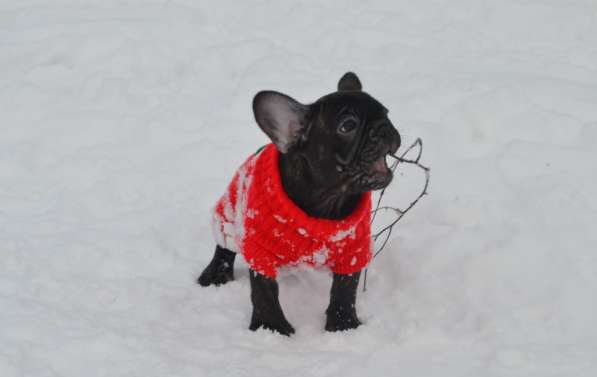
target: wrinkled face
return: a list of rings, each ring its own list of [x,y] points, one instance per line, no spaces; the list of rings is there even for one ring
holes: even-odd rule
[[[401,142],[399,134],[388,118],[388,110],[370,95],[360,91],[337,92],[324,97],[310,106],[308,136],[302,146],[304,155],[313,170],[318,172],[332,186],[338,185],[342,191],[357,193],[385,188],[392,181],[392,173],[385,162],[387,154],[396,152]]]
[[[348,72],[338,82],[338,91],[323,97],[311,105],[304,105],[281,93],[270,91],[259,92],[253,100],[253,108],[256,120],[260,127],[270,138],[281,153],[298,157],[307,164],[311,181],[320,187],[350,194],[362,193],[386,187],[392,179],[392,173],[385,162],[387,154],[396,152],[401,142],[400,136],[388,118],[388,110],[371,96],[361,90],[361,83],[354,73]]]

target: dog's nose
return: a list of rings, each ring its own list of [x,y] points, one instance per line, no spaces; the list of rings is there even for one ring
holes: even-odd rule
[[[391,128],[393,135],[393,137],[391,142],[390,143],[390,149],[392,154],[395,154],[399,148],[401,144],[401,139],[400,135],[397,130],[396,131],[393,127]]]
[[[384,138],[386,141],[389,148],[389,154],[395,154],[401,144],[401,138],[398,132],[392,124],[388,122],[383,126],[384,132]]]
[[[384,154],[395,154],[401,144],[401,138],[398,132],[390,120],[386,118],[378,121],[372,126],[371,132],[379,137],[383,141],[384,147]]]

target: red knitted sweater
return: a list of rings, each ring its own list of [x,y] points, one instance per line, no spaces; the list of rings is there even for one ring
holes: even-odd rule
[[[273,144],[269,144],[260,152],[248,158],[235,174],[226,192],[218,202],[213,212],[213,229],[216,240],[219,245],[235,252],[240,252],[252,269],[271,278],[275,278],[279,267],[303,263],[316,266],[328,266],[334,273],[347,274],[359,271],[367,265],[371,258],[370,213],[371,209],[371,193],[365,193],[354,212],[344,219],[334,220],[310,217],[287,196],[282,186],[279,169],[279,153]]]

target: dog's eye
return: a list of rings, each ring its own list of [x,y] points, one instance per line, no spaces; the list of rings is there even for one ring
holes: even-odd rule
[[[358,125],[357,123],[354,119],[350,118],[346,120],[345,120],[339,125],[338,130],[340,133],[345,134],[351,133],[352,131],[356,130],[356,129]]]

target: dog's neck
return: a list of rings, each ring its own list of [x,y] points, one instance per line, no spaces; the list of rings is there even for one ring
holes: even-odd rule
[[[362,194],[353,194],[347,193],[336,187],[326,187],[316,183],[310,168],[303,157],[290,151],[286,154],[280,154],[279,165],[282,184],[285,191],[292,201],[308,215],[314,217],[336,220],[344,218],[351,214],[356,209]]]

